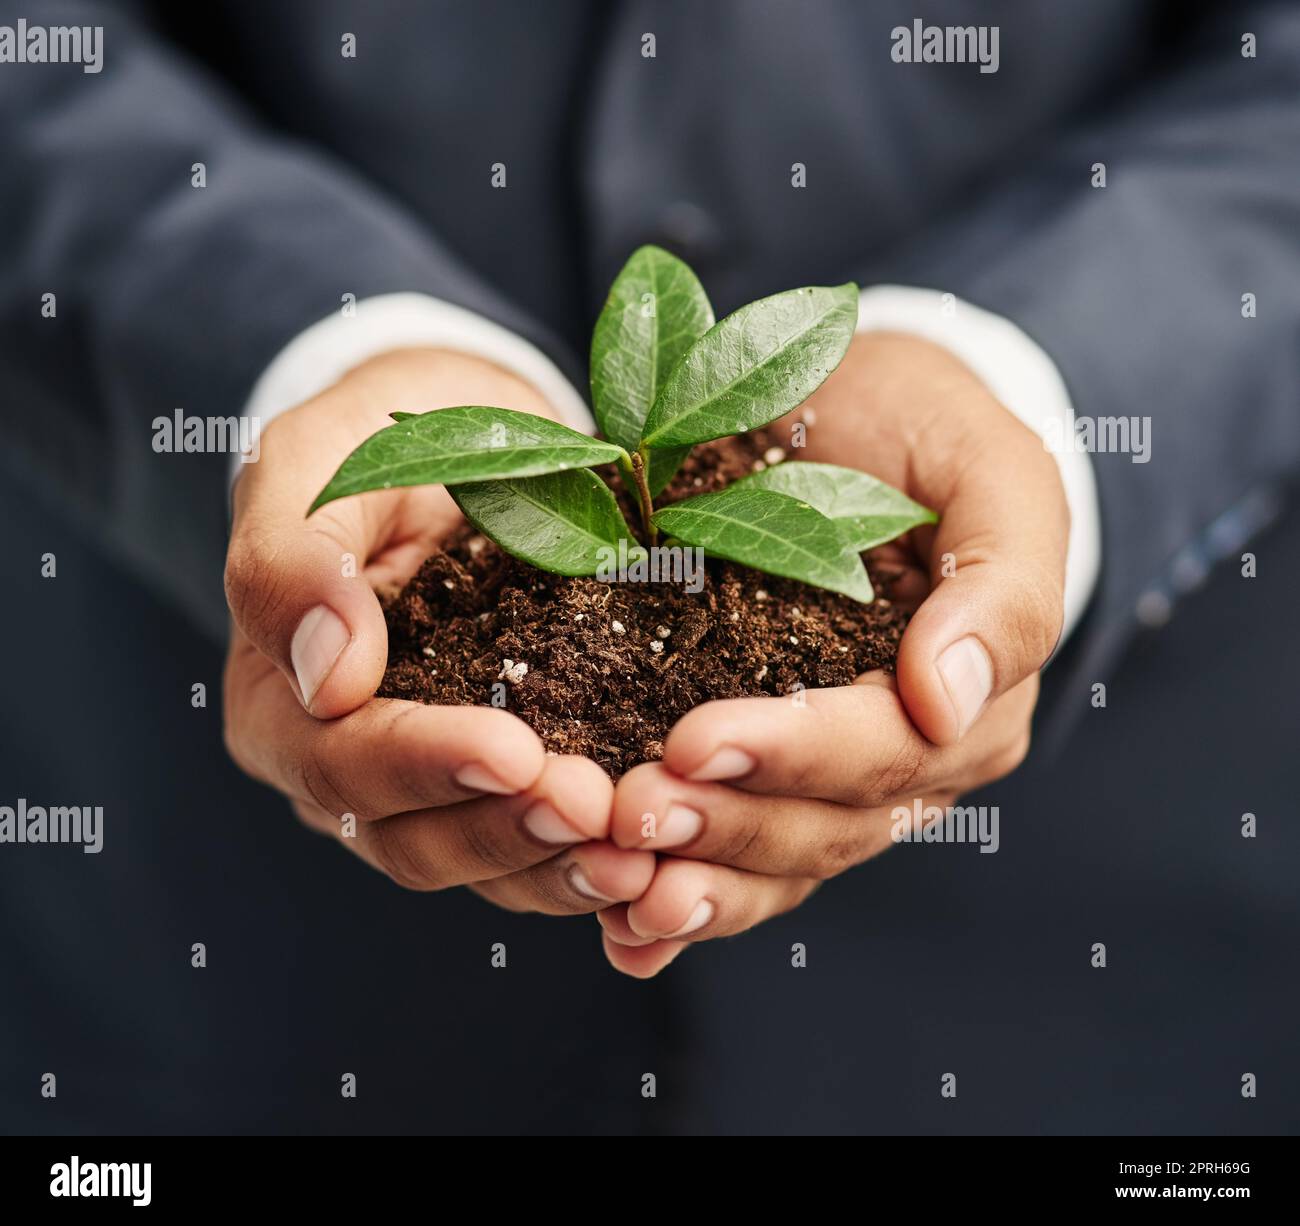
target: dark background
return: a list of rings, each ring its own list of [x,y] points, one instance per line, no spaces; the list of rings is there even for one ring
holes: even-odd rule
[[[1248,546],[1237,529],[1262,504],[1291,507],[1300,457],[1300,9],[1296,5],[1098,0],[1086,5],[911,3],[556,0],[548,5],[225,0],[198,9],[123,0],[0,0],[0,21],[105,21],[106,70],[0,65],[0,803],[103,805],[105,850],[0,845],[0,1132],[511,1132],[1290,1133],[1300,1121],[1296,760],[1300,522],[1292,508]],[[1000,806],[1002,848],[904,846],[832,882],[796,912],[741,937],[690,950],[655,982],[632,982],[605,965],[595,922],[510,916],[461,892],[409,896],[295,821],[283,800],[239,775],[221,747],[222,583],[228,456],[153,454],[149,424],[157,414],[231,415],[285,342],[355,295],[422,290],[516,327],[580,379],[584,344],[609,276],[643,241],[663,242],[696,266],[719,311],[789,285],[855,279],[940,287],[1016,321],[1053,357],[1081,415],[1151,415],[1152,463],[1098,456],[1104,570],[1090,613],[1047,675],[1035,750],[1019,773],[969,801]],[[889,28],[913,20],[1001,24],[1001,70],[889,63]],[[1166,592],[1174,618],[1161,630],[1137,625],[1139,597]],[[358,33],[359,59],[340,60],[339,31]],[[492,161],[509,164],[509,190],[489,189]],[[44,291],[59,292],[58,323],[39,317]],[[1241,31],[1258,33],[1260,58],[1241,59]],[[792,162],[808,163],[808,189],[790,190]],[[643,30],[658,33],[658,60],[640,58]],[[1104,192],[1088,185],[1097,159],[1112,171]],[[1258,554],[1258,578],[1240,576],[1242,549]],[[1259,317],[1240,317],[1244,291],[1259,293]],[[196,160],[210,169],[204,192],[189,186]],[[1258,838],[1239,837],[1245,811],[1258,815]],[[207,969],[190,967],[192,943],[207,945]],[[790,967],[792,943],[807,945],[807,969]],[[958,1098],[939,1097],[944,1073],[958,1076]],[[44,553],[57,554],[57,579],[39,577]]]

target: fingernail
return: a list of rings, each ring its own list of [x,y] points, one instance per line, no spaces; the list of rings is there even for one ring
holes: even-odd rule
[[[993,678],[991,661],[983,645],[973,636],[967,636],[953,643],[941,653],[936,662],[936,667],[953,708],[958,724],[958,737],[962,736],[974,721],[991,693]]]
[[[314,697],[340,655],[351,639],[351,633],[347,626],[332,609],[322,604],[314,607],[302,618],[291,640],[290,656],[304,704],[309,710]]]
[[[538,801],[524,814],[523,823],[527,830],[537,839],[548,844],[567,844],[586,841],[586,836],[579,832],[561,817],[554,807],[544,801]]]
[[[697,837],[703,825],[703,816],[697,811],[685,805],[673,801],[662,821],[658,823],[654,837],[643,841],[643,846],[665,847],[676,847],[690,842]]]
[[[570,884],[576,892],[589,899],[600,901],[616,901],[609,896],[602,893],[594,887],[579,864],[574,863],[569,867],[567,875]]]
[[[703,765],[688,776],[693,781],[713,781],[737,778],[749,773],[756,767],[757,762],[753,755],[734,747],[723,747],[715,752]]]
[[[674,932],[667,934],[667,939],[678,938],[700,929],[712,919],[714,914],[714,905],[709,899],[701,899],[692,911],[690,917],[684,925]]]
[[[454,773],[454,779],[461,786],[472,791],[485,792],[500,795],[516,795],[521,789],[505,783],[493,773],[480,764],[470,763],[462,767]]]

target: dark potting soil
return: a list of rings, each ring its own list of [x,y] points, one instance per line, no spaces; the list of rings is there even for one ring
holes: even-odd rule
[[[386,603],[390,657],[379,695],[436,704],[505,706],[535,730],[550,752],[588,756],[617,778],[636,764],[662,757],[664,739],[677,720],[696,705],[719,698],[786,695],[804,688],[847,685],[866,670],[892,669],[908,614],[889,600],[888,574],[867,563],[878,598],[867,606],[844,596],[718,560],[706,560],[703,587],[694,595],[674,581],[609,583],[551,575],[512,558],[467,525],[435,552],[402,591]],[[761,432],[696,447],[659,503],[717,490],[772,458],[772,440]],[[612,478],[630,524],[640,522],[617,477]]]

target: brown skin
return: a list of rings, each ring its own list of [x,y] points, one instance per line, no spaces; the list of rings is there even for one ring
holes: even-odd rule
[[[1028,749],[1039,671],[1059,638],[1069,518],[1055,462],[1035,435],[1003,408],[973,374],[945,350],[921,339],[875,332],[858,336],[841,366],[808,402],[816,414],[797,457],[864,468],[941,513],[939,526],[914,532],[907,546],[917,567],[918,609],[902,639],[896,677],[868,673],[853,687],[807,692],[804,706],[784,699],[756,698],[706,704],[683,717],[667,741],[664,762],[637,767],[620,780],[614,798],[613,839],[619,846],[660,851],[654,880],[642,899],[600,912],[606,953],[615,967],[638,978],[657,974],[689,943],[669,936],[705,914],[707,921],[687,934],[690,942],[737,933],[801,903],[822,881],[890,847],[893,808],[920,797],[925,805],[949,806],[960,793],[1003,777],[1019,765]],[[934,664],[944,648],[969,635],[981,643],[992,665],[992,694],[964,729]],[[704,819],[690,842],[671,848],[641,837],[646,812],[663,817],[674,804],[688,806]],[[728,780],[691,781],[720,749],[740,750],[754,767]]]
[[[617,849],[607,842],[613,787],[605,773],[584,758],[547,757],[537,736],[512,714],[492,708],[440,707],[373,698],[387,659],[387,634],[375,588],[402,584],[461,515],[441,486],[391,490],[333,502],[307,519],[304,512],[347,453],[387,423],[392,409],[421,410],[457,404],[496,404],[553,417],[550,406],[527,384],[482,360],[430,349],[388,353],[358,368],[323,394],[276,419],[264,433],[260,462],[244,467],[234,491],[234,514],[225,583],[234,623],[225,676],[225,738],[239,767],[286,795],[300,818],[410,889],[431,890],[465,883],[508,909],[573,914],[593,911],[611,899],[634,899],[644,891],[654,868],[651,853]],[[352,636],[305,705],[289,647],[305,614],[323,603],[342,619]],[[524,814],[542,802],[571,830],[572,845],[544,842],[524,824]],[[464,786],[455,776],[466,766],[486,772],[497,793]],[[355,814],[355,836],[347,838],[340,817]],[[582,888],[597,890],[605,899],[585,897]]]
[[[614,788],[601,770],[583,759],[546,757],[535,734],[513,715],[489,708],[442,708],[373,698],[387,659],[387,634],[374,588],[403,583],[460,516],[443,488],[392,490],[334,502],[305,521],[304,510],[347,452],[389,421],[388,411],[480,402],[555,416],[533,388],[487,362],[434,350],[398,351],[373,360],[267,428],[259,464],[247,466],[238,483],[226,582],[235,625],[225,683],[226,742],[240,767],[285,794],[311,828],[341,838],[340,814],[356,814],[356,834],[342,843],[406,887],[430,890],[463,883],[505,908],[563,914],[598,911],[607,955],[618,970],[642,977],[657,973],[689,943],[673,935],[704,913],[689,942],[738,932],[797,905],[822,881],[890,846],[891,809],[916,797],[939,806],[1016,768],[1027,750],[1039,670],[1059,637],[1068,517],[1055,462],[1030,433],[947,351],[917,338],[878,333],[858,336],[841,366],[809,402],[816,415],[797,458],[861,466],[942,513],[939,527],[916,532],[896,556],[917,567],[910,584],[920,606],[903,639],[896,677],[870,673],[853,686],[807,693],[802,704],[766,697],[711,703],[690,712],[670,734],[663,762],[635,768]],[[340,616],[350,637],[305,701],[289,653],[295,631],[307,613],[323,603]],[[992,694],[961,719],[934,662],[948,645],[971,636],[982,646],[991,667]],[[665,817],[674,801],[700,814],[701,828],[680,846],[641,838],[643,814]],[[523,822],[541,801],[562,824]],[[546,843],[533,831],[567,829],[574,844]],[[478,783],[490,778],[494,793],[456,781],[467,765]],[[705,766],[719,749],[732,773],[725,778]],[[346,555],[357,558],[357,577],[347,578]]]

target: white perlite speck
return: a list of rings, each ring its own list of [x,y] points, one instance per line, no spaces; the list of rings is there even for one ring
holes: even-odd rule
[[[515,662],[506,657],[502,663],[499,679],[504,679],[510,684],[516,684],[523,680],[528,672],[528,666],[526,662]]]
[[[611,624],[611,628],[614,633],[620,635],[625,633],[625,627],[620,621],[614,620]]]
[[[664,649],[664,643],[657,639],[651,641],[649,645],[651,652],[656,654],[661,653]]]
[[[781,463],[786,457],[786,453],[784,449],[778,446],[773,446],[765,451],[763,457],[764,461],[769,465],[775,465]]]
[[[671,630],[667,626],[659,625],[656,629],[656,634],[659,639],[667,639],[671,634]]]
[[[425,645],[422,649],[422,654],[429,658],[435,658],[435,652],[432,646]]]

